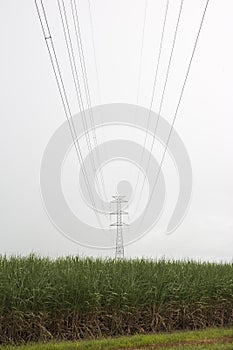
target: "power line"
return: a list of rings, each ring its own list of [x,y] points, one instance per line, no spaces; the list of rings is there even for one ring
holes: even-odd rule
[[[98,94],[99,104],[103,103],[102,102],[101,94],[100,89],[100,83],[98,67],[96,53],[95,41],[94,28],[92,14],[91,5],[90,0],[88,0],[89,17],[90,19],[91,32],[92,44],[94,56],[94,63],[96,75],[97,86]]]
[[[100,86],[100,81],[99,72],[98,68],[96,51],[95,40],[94,28],[93,19],[92,13],[90,0],[88,0],[88,7],[90,24],[91,32],[91,39],[93,51],[94,59],[94,65],[96,77],[97,90],[98,98],[98,102],[100,106],[102,103],[101,91]],[[101,125],[103,125],[102,113],[100,113],[100,117]],[[103,137],[105,135],[104,128],[101,128],[102,134]],[[107,196],[105,192],[105,188],[104,186],[104,192],[105,198],[107,201]]]
[[[99,152],[94,119],[91,103],[91,96],[88,81],[88,76],[85,61],[85,57],[82,42],[82,38],[78,13],[76,2],[75,0],[70,0],[71,6],[72,15],[73,19],[77,44],[80,62],[81,69],[84,83],[84,87],[86,96],[87,103],[89,110],[88,109],[92,129],[94,144],[96,148],[97,162],[97,164],[101,164],[101,161]],[[103,176],[101,168],[100,169],[100,176],[102,187],[103,193],[105,197],[105,200],[107,200],[107,197],[104,183]]]
[[[96,171],[96,167],[94,158],[92,150],[92,147],[89,134],[88,129],[87,121],[82,97],[81,88],[79,80],[77,68],[75,59],[75,55],[71,36],[69,27],[69,23],[64,2],[64,0],[61,0],[62,4],[62,9],[60,4],[60,0],[57,0],[60,15],[62,23],[63,32],[65,37],[65,40],[69,58],[73,80],[75,85],[76,95],[78,102],[81,114],[83,127],[85,131],[85,136],[88,148],[90,155],[92,168],[95,175]],[[95,145],[97,146],[95,131],[95,127],[91,112],[91,107],[90,103],[88,99],[88,94],[89,90],[86,86],[86,81],[83,73],[84,84],[89,111],[88,111],[92,128],[93,138],[95,141]],[[97,184],[99,192],[101,193],[101,188],[98,177],[97,179]],[[83,63],[80,55],[80,61],[82,73],[84,69],[83,67]],[[101,201],[102,209],[106,216],[105,210]],[[101,176],[102,181],[102,185],[104,186],[103,179]],[[61,12],[63,8],[63,13]],[[64,13],[64,18],[62,17]],[[89,96],[90,98],[90,93]],[[98,148],[97,151],[98,153]]]
[[[87,121],[82,96],[80,83],[76,64],[74,50],[72,42],[66,9],[64,4],[64,0],[57,0],[62,26],[63,31],[67,50],[73,79],[75,87],[76,96],[81,114],[83,127],[84,128],[86,141],[90,155],[92,169],[94,174],[96,173],[96,168],[90,138],[90,134],[89,136]],[[97,177],[97,185],[100,192],[100,188],[99,179]],[[62,8],[60,3],[60,2],[62,3]],[[104,207],[103,210],[104,212]]]
[[[142,28],[141,45],[139,57],[139,69],[137,86],[136,99],[136,105],[138,105],[139,101],[140,90],[141,86],[142,67],[143,59],[143,55],[144,41],[145,35],[146,21],[148,5],[148,0],[145,0],[144,5],[144,11]],[[135,197],[139,179],[139,171],[138,173],[138,177],[134,192],[133,191],[133,196]],[[137,115],[136,111],[134,117],[134,122],[137,123],[136,118],[136,113]]]
[[[100,220],[99,215],[94,208],[96,208],[93,195],[91,191],[91,187],[83,160],[81,149],[77,135],[71,111],[69,104],[68,98],[62,76],[56,52],[47,17],[45,9],[43,4],[43,0],[40,0],[41,6],[41,10],[36,0],[35,0],[35,4],[37,12],[46,44],[48,51],[49,56],[57,85],[61,99],[66,118],[76,152],[77,157],[83,174],[85,183],[90,199],[92,205],[98,221],[101,227],[103,228]],[[44,23],[43,24],[42,15],[44,19]]]
[[[145,0],[144,9],[143,23],[142,30],[142,34],[141,47],[140,52],[139,67],[139,71],[138,82],[137,91],[136,104],[138,104],[139,100],[140,88],[141,84],[142,66],[143,53],[144,41],[145,34],[146,20],[148,4],[148,0]]]
[[[168,147],[169,142],[171,137],[174,126],[177,116],[186,85],[190,71],[193,60],[198,42],[203,25],[207,9],[209,4],[209,0],[207,0],[205,6],[202,16],[197,35],[195,40],[194,45],[192,52],[187,69],[183,85],[181,91],[176,109],[173,118],[170,130],[168,136],[164,151],[161,159],[159,168],[156,177],[155,182],[153,187],[148,201],[147,206],[149,206],[151,199],[153,195],[158,182],[159,177],[161,170],[165,157]],[[139,228],[141,223],[143,220],[145,216],[145,211],[139,224],[138,227]]]
[[[146,174],[148,171],[150,163],[152,153],[155,141],[156,135],[157,130],[164,100],[167,84],[169,77],[172,60],[175,47],[178,30],[182,11],[184,0],[181,0],[180,5],[176,26],[173,39],[171,51],[170,55],[167,69],[165,79],[164,85],[160,102],[158,114],[154,131],[151,145],[150,149],[149,156],[146,167],[145,176],[144,174],[143,182],[140,193],[139,198],[141,197],[144,187],[146,179]],[[152,105],[150,109],[150,113],[151,115],[151,111]],[[145,148],[145,142],[144,145],[143,152]],[[148,128],[149,126],[149,122],[147,126]],[[146,133],[146,137],[147,135],[149,133]]]
[[[167,19],[169,4],[169,0],[166,1],[165,11],[162,29],[159,47],[159,49],[156,67],[155,74],[155,76],[153,84],[152,93],[149,110],[147,120],[146,128],[146,132],[144,140],[143,147],[139,164],[142,164],[145,152],[145,148],[147,140],[148,134],[149,124],[150,126],[151,115],[154,98],[157,84],[159,68],[160,66],[161,56],[163,47],[164,37]],[[137,183],[136,181],[135,192],[136,193],[138,187],[140,175],[140,170],[138,170]],[[144,175],[144,179],[143,186],[140,193],[140,198],[143,189],[144,187],[145,177]],[[139,203],[139,199],[135,212],[137,211]],[[156,125],[158,124],[159,114],[158,116]]]

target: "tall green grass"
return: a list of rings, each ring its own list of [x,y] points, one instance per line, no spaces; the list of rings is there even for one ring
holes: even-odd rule
[[[104,326],[107,334],[111,334],[113,327],[117,327],[122,322],[119,334],[129,333],[142,330],[166,330],[186,328],[204,327],[208,325],[227,325],[232,324],[233,294],[233,264],[202,263],[187,261],[172,261],[124,260],[120,261],[93,259],[82,259],[75,257],[53,260],[32,255],[26,258],[20,257],[0,257],[0,315],[4,326],[4,318],[9,323],[16,319],[30,323],[30,318],[43,319],[50,334],[56,331],[54,325],[59,318],[68,322],[75,322],[78,328],[82,322],[90,324],[89,329],[85,334],[79,336],[104,334]],[[54,323],[51,327],[46,324],[54,319]],[[139,327],[135,329],[135,321]]]

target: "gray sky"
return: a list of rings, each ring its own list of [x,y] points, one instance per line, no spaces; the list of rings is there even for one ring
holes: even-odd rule
[[[164,234],[177,190],[177,182],[168,156],[165,163],[164,174],[167,168],[167,206],[158,224],[142,239],[127,247],[126,256],[137,256],[179,258],[185,257],[214,260],[232,260],[233,232],[233,169],[232,146],[233,118],[232,97],[233,80],[232,19],[233,3],[229,0],[216,1],[210,0],[205,22],[175,127],[187,148],[192,164],[194,178],[192,199],[188,214],[179,228],[170,237]],[[31,252],[53,256],[72,254],[109,256],[114,252],[97,251],[75,244],[60,234],[52,224],[44,210],[40,193],[40,165],[44,150],[51,136],[64,121],[64,115],[33,1],[1,0],[0,5],[0,41],[1,45],[0,66],[1,121],[0,136],[1,143],[0,202],[0,254],[27,254]],[[149,107],[165,1],[161,0],[149,0],[146,23],[139,99],[137,102],[137,89],[144,6],[143,0],[91,0],[101,99],[101,103],[125,102]],[[185,0],[172,70],[162,116],[171,121],[196,33],[198,28],[205,0]],[[79,2],[81,29],[93,106],[100,103],[95,73],[87,0]],[[66,83],[72,96],[71,80],[68,71],[56,0],[45,1]],[[171,0],[171,5],[159,79],[158,94],[152,109],[157,110],[179,4],[179,0]],[[65,184],[71,182],[74,170],[71,157],[64,169],[64,191],[68,188]],[[108,182],[109,193],[116,191],[114,183]],[[124,177],[130,176],[130,169],[126,167]],[[117,164],[113,164],[110,170],[114,175]]]

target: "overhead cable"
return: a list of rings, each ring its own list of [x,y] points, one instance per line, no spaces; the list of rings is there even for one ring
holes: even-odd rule
[[[90,119],[91,125],[94,144],[96,148],[97,165],[101,165],[101,160],[98,147],[98,143],[97,139],[95,123],[94,117],[92,109],[91,97],[88,80],[88,76],[86,67],[85,58],[82,41],[82,37],[81,33],[80,24],[77,6],[75,0],[70,0],[71,6],[72,16],[74,25],[76,41],[77,43],[79,57],[80,63],[83,79],[85,92],[88,108],[88,112]],[[102,186],[102,190],[105,197],[105,201],[107,198],[104,181],[101,167],[99,173]]]
[[[153,195],[156,188],[161,170],[165,157],[171,137],[174,126],[183,96],[186,85],[189,75],[193,60],[196,50],[201,31],[202,29],[206,14],[209,3],[209,0],[207,0],[204,9],[196,38],[194,44],[191,56],[188,65],[183,84],[181,90],[176,109],[173,118],[164,150],[156,176],[154,184],[147,203],[148,207],[150,203]],[[146,210],[145,210],[143,215],[138,226],[138,230],[144,218]]]
[[[84,163],[80,145],[77,135],[73,118],[71,111],[67,94],[62,76],[61,71],[52,37],[46,13],[43,2],[43,0],[40,0],[41,7],[38,4],[38,0],[35,0],[35,4],[37,12],[46,44],[53,71],[55,76],[56,83],[58,88],[62,103],[65,115],[67,120],[73,143],[81,170],[83,174],[85,183],[92,206],[98,221],[101,227],[103,228],[98,212],[95,210],[96,206],[88,177]]]
[[[140,164],[142,164],[144,157],[145,152],[145,148],[148,136],[148,132],[151,118],[152,108],[154,100],[155,93],[157,85],[158,76],[161,59],[161,57],[163,46],[165,31],[166,25],[169,6],[169,0],[167,0],[166,3],[164,17],[160,41],[158,54],[155,72],[155,77],[153,82],[152,93],[147,120],[146,129],[143,146],[141,156],[139,163]],[[135,216],[136,211],[137,211],[140,200],[140,199],[144,186],[145,179],[146,177],[144,175],[143,185],[141,188],[138,204],[136,207],[134,214]],[[135,191],[136,193],[139,184],[140,172],[140,170],[138,170],[137,183],[136,181]],[[158,123],[159,115],[157,121],[156,126]]]

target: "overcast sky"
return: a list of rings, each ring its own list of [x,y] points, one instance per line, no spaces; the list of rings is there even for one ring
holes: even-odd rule
[[[167,174],[167,206],[159,222],[145,237],[126,248],[126,257],[149,257],[186,258],[233,261],[233,159],[232,155],[233,113],[232,101],[233,81],[232,17],[233,5],[231,0],[210,0],[209,6],[175,127],[186,147],[191,160],[193,172],[193,193],[189,210],[183,222],[173,234],[168,236],[164,234],[177,192],[177,179],[168,155],[164,170]],[[28,254],[32,252],[53,256],[76,254],[87,256],[113,256],[113,251],[94,250],[74,243],[59,233],[50,221],[44,209],[40,192],[40,169],[43,153],[50,138],[65,118],[33,0],[0,0],[0,105],[1,109],[0,198],[0,254]],[[145,4],[145,0],[91,0],[97,64],[100,91],[96,79],[88,4],[87,0],[78,1],[82,37],[93,105],[121,102],[149,107],[165,4],[165,0],[148,0],[142,62],[141,81],[138,100],[137,94],[140,60],[140,52]],[[205,3],[205,0],[185,0],[172,69],[162,115],[170,122],[172,118]],[[44,0],[66,83],[69,88],[73,83],[68,73],[68,66],[56,0]],[[171,0],[158,86],[158,94],[153,107],[154,112],[158,110],[158,103],[170,50],[180,0]],[[114,162],[108,171],[113,174],[121,169],[123,179],[130,178],[130,169]],[[73,171],[72,156],[68,158],[65,182],[72,183]],[[115,194],[116,184],[105,178],[109,193]],[[132,132],[128,131],[128,138],[132,137]]]

